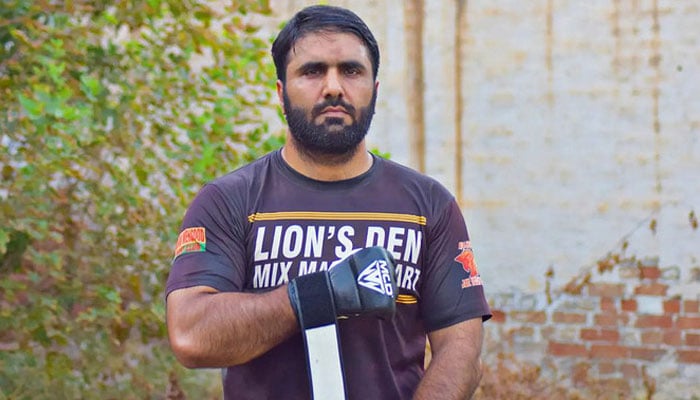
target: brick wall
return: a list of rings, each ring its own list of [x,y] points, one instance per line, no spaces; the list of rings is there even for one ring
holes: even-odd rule
[[[700,155],[700,23],[700,4],[697,0],[651,1],[626,0],[558,1],[331,0],[327,3],[352,8],[364,18],[377,37],[382,52],[377,109],[368,138],[369,145],[391,154],[392,159],[416,168],[423,167],[417,155],[423,153],[426,173],[440,180],[461,201],[485,287],[497,316],[488,324],[485,357],[504,351],[535,362],[542,368],[574,384],[589,378],[614,380],[626,391],[644,390],[645,375],[656,382],[657,399],[669,398],[692,399],[693,392],[700,399],[700,364],[698,358],[697,300],[700,289],[700,233],[696,215],[700,207],[700,186],[696,185]],[[658,256],[661,261],[612,256],[579,275],[579,268],[594,261],[622,239],[628,242],[627,253]],[[273,4],[277,17],[268,25],[270,34],[299,7],[318,2],[313,0],[291,0]],[[413,79],[418,54],[424,66],[422,100],[415,99]],[[421,119],[419,130],[425,130],[424,146],[417,146],[410,133],[417,130],[415,119]],[[423,10],[419,33],[412,17],[419,2]],[[417,52],[416,36],[422,38],[422,50]],[[551,265],[557,275],[546,273]]]
[[[513,354],[519,359],[540,364],[547,374],[563,384],[572,387],[581,387],[593,381],[631,396],[644,392],[654,392],[654,399],[675,398],[689,399],[700,395],[700,303],[697,292],[694,296],[667,295],[669,288],[682,283],[679,267],[659,267],[657,258],[639,259],[611,255],[558,290],[548,290],[541,294],[501,293],[490,296],[494,314],[493,320],[486,324],[487,334],[485,361],[499,353]]]

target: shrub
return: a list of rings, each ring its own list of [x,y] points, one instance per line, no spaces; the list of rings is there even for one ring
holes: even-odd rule
[[[126,2],[8,0],[0,11],[0,229],[0,398],[163,398],[167,387],[188,391],[198,398],[206,398],[211,390],[209,372],[202,372],[207,385],[185,379],[166,345],[163,288],[178,227],[187,204],[203,183],[281,144],[280,136],[271,134],[263,112],[270,109],[274,75],[268,56],[269,40],[262,38],[250,18],[271,13],[267,1],[234,1],[230,4],[165,0]]]

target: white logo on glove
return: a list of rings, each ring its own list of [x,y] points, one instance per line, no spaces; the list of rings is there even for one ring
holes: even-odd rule
[[[393,296],[393,288],[391,284],[391,279],[388,267],[387,266],[387,262],[382,260],[375,260],[359,274],[357,280],[358,284],[367,288],[388,296]]]

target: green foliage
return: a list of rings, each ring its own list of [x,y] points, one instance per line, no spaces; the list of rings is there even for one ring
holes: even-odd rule
[[[179,385],[197,399],[209,396],[202,384],[184,379],[166,344],[163,292],[177,229],[187,205],[202,184],[282,144],[281,137],[270,133],[264,115],[275,115],[272,100],[275,73],[268,58],[269,41],[261,37],[251,17],[271,13],[267,1],[198,2],[163,0],[128,2],[3,0],[0,10],[0,272],[0,399],[83,398],[164,398],[167,389]]]
[[[383,158],[390,159],[391,157],[390,153],[388,152],[384,152],[377,148],[372,148],[371,147],[370,152],[378,156]]]

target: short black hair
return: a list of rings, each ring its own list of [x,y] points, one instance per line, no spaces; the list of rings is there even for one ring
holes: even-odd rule
[[[362,19],[350,10],[339,7],[324,5],[316,5],[304,8],[295,14],[282,29],[273,43],[271,51],[276,69],[278,79],[284,83],[286,79],[286,71],[289,53],[295,43],[307,34],[322,31],[354,34],[363,41],[369,52],[372,64],[373,78],[377,77],[380,56],[378,45],[372,33]]]

